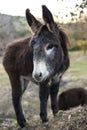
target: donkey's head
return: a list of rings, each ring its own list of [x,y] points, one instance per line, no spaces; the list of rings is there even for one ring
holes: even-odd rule
[[[59,33],[59,29],[54,21],[53,17],[51,13],[46,6],[42,6],[43,18],[43,19],[45,23],[44,25],[37,20],[36,19],[30,12],[28,8],[26,11],[26,15],[27,21],[30,27],[34,34],[29,44],[32,46],[33,52],[33,71],[32,75],[36,82],[42,82],[48,79],[49,79],[56,74],[59,70],[63,61],[64,57],[63,51],[61,45],[61,38]]]

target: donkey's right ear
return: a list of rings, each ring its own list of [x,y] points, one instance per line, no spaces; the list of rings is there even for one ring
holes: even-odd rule
[[[28,23],[30,27],[34,34],[37,30],[38,30],[41,25],[41,23],[37,20],[36,19],[32,14],[31,14],[29,9],[26,9],[26,18]]]
[[[55,24],[52,13],[51,12],[45,5],[42,5],[42,11],[43,19],[45,23],[49,29],[49,30],[53,32],[54,30],[55,32]]]

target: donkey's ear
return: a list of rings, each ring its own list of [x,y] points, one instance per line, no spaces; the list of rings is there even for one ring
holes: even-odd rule
[[[32,14],[31,14],[29,9],[26,9],[26,18],[29,25],[32,31],[35,33],[41,25],[41,23],[37,20],[36,19]]]
[[[42,11],[43,19],[45,23],[49,28],[51,31],[54,31],[55,27],[55,24],[52,14],[48,8],[44,5],[42,5]]]

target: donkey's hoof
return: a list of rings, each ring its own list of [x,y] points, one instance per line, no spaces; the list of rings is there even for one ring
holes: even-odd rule
[[[58,118],[61,114],[62,116],[63,111],[59,110],[61,111],[59,111],[53,115],[55,116],[53,117]]]
[[[28,130],[28,127],[25,127],[20,130]]]
[[[43,129],[48,129],[49,127],[49,123],[48,122],[44,122],[43,125]]]
[[[28,124],[26,122],[26,126],[22,128],[18,128],[18,130],[28,130],[29,128],[28,129]]]
[[[17,130],[28,130],[28,127],[24,126],[26,127],[20,128]]]
[[[59,113],[55,113],[54,116],[54,118],[57,118],[59,115]]]

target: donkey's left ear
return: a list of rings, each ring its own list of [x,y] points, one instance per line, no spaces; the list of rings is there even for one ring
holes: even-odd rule
[[[52,14],[48,8],[44,5],[42,5],[42,11],[43,19],[45,23],[51,31],[54,31],[55,29],[55,24]]]
[[[32,14],[31,14],[29,9],[26,9],[26,18],[28,23],[30,27],[34,34],[37,30],[38,30],[41,25],[41,23],[37,20],[36,19]]]

